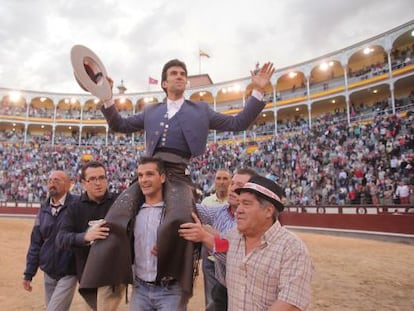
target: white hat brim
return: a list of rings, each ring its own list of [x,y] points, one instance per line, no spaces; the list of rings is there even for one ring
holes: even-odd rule
[[[74,72],[75,77],[80,86],[84,89],[89,92],[103,101],[108,100],[112,97],[112,90],[111,86],[109,82],[106,78],[107,74],[105,67],[97,55],[93,51],[86,47],[81,45],[74,45],[71,50],[71,59],[72,65]],[[89,66],[95,74],[102,73],[102,77],[97,82],[93,81],[89,75],[86,70],[85,65]]]

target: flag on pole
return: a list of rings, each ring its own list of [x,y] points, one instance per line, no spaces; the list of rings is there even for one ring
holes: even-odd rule
[[[156,84],[154,85],[158,84],[158,80],[151,77],[148,78],[148,83],[151,84]]]
[[[204,56],[205,57],[210,58],[210,55],[206,52],[200,49],[199,50],[199,55],[200,57]]]

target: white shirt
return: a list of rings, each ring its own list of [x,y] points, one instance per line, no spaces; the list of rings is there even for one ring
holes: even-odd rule
[[[409,187],[406,185],[398,185],[396,189],[396,194],[400,196],[400,197],[404,197],[404,198],[409,196],[410,195],[409,191]]]
[[[161,219],[164,206],[164,202],[159,202],[159,203],[152,205],[144,203],[136,218],[134,230],[134,241],[135,259],[134,266],[135,276],[144,281],[151,282],[155,281],[157,273],[157,257],[150,252],[156,244],[157,240],[157,232]]]
[[[53,216],[57,216],[60,211],[62,208],[65,202],[67,194],[66,194],[56,203],[53,202],[52,198],[50,198],[50,204],[51,212]]]
[[[168,119],[171,119],[179,110],[182,106],[184,102],[184,96],[183,98],[173,101],[174,100],[167,99],[167,109]]]

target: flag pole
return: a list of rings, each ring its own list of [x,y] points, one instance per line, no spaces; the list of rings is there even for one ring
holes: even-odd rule
[[[201,58],[205,56],[205,57],[210,58],[210,55],[204,51],[200,49],[199,50],[199,74],[201,74]]]
[[[199,74],[201,74],[201,57],[200,48],[198,53],[199,55]]]

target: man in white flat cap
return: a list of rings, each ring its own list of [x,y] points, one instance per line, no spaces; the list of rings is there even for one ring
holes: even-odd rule
[[[226,284],[228,292],[228,311],[249,310],[298,311],[307,309],[310,303],[311,295],[311,282],[313,271],[311,260],[305,245],[301,240],[282,226],[278,220],[279,213],[285,208],[282,199],[284,195],[283,189],[273,181],[262,176],[253,176],[245,185],[235,191],[239,194],[239,205],[236,211],[236,217],[237,227],[225,234],[225,239],[213,236],[204,230],[198,219],[194,216],[196,223],[188,223],[181,226],[180,235],[191,241],[201,241],[215,252],[216,259],[226,263]]]

